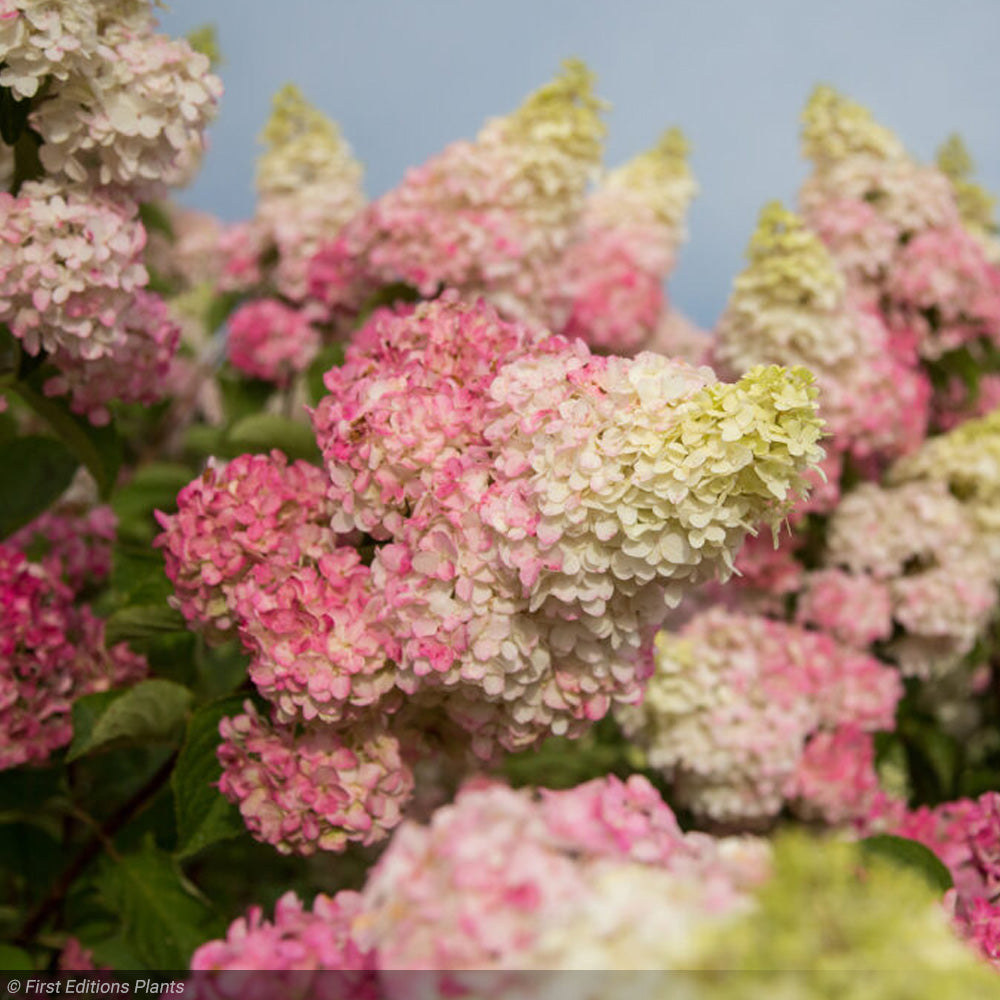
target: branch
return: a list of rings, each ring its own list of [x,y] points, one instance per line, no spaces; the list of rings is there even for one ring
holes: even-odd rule
[[[85,844],[79,853],[58,878],[44,899],[39,903],[28,917],[15,939],[16,944],[29,944],[48,918],[59,906],[75,880],[109,843],[117,832],[135,817],[148,802],[158,793],[169,777],[177,760],[177,753],[173,753],[138,791],[98,828]]]

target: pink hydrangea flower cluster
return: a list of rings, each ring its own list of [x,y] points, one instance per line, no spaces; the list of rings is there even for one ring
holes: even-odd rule
[[[370,205],[346,226],[342,234],[319,253],[312,274],[312,293],[333,309],[362,300],[367,290],[402,280],[427,296],[435,294],[441,286],[459,290],[466,297],[484,295],[513,317],[542,319],[549,269],[572,239],[582,213],[587,185],[598,165],[604,128],[600,118],[601,102],[593,96],[591,76],[582,63],[567,61],[562,75],[533,94],[514,113],[487,122],[474,142],[456,142],[422,166],[408,171],[402,184]]]
[[[132,306],[134,293],[149,280],[141,256],[146,239],[134,202],[85,189],[63,189],[51,181],[24,184],[18,196],[0,192],[0,208],[4,237],[0,245],[0,319],[33,355],[43,348],[85,361],[113,355],[121,335],[121,322]]]
[[[55,552],[41,562],[32,562],[11,542],[0,544],[0,770],[46,759],[55,750],[68,744],[72,736],[70,713],[73,701],[82,695],[104,690],[139,679],[147,669],[145,659],[133,653],[124,643],[105,650],[103,623],[84,605],[77,605],[75,591],[60,576],[71,569],[78,554],[71,551],[65,564]]]
[[[909,812],[898,802],[886,802],[873,812],[871,828],[916,840],[935,852],[951,873],[954,884],[953,898],[955,922],[960,933],[974,944],[985,957],[1000,968],[1000,905],[997,901],[1000,890],[1000,793],[988,792],[976,799],[963,799],[932,807],[923,806]]]
[[[560,272],[557,279],[566,300],[561,311],[565,313],[565,320],[554,324],[566,337],[580,337],[596,350],[630,355],[645,346],[666,308],[666,297],[662,287],[663,276],[671,269],[673,258],[666,254],[658,267],[646,269],[637,264],[635,243],[643,241],[652,242],[656,235],[644,232],[622,231],[611,227],[599,230],[593,229],[573,245],[560,261]]]
[[[883,613],[888,599],[889,617],[906,631],[887,647],[905,674],[926,677],[944,675],[958,668],[997,609],[996,570],[987,553],[982,550],[980,535],[962,503],[954,498],[943,483],[917,481],[888,488],[865,482],[845,496],[832,515],[824,561],[828,567],[843,571],[843,576],[824,578],[868,595],[871,602],[865,617],[870,634],[884,637],[892,630]],[[820,608],[812,597],[803,605],[803,615],[815,623],[828,625],[835,633],[857,628],[844,620],[845,605],[834,603]]]
[[[583,233],[560,258],[552,276],[547,320],[553,329],[570,337],[580,337],[598,351],[630,355],[647,345],[667,307],[662,283],[674,265],[676,247],[684,236],[684,216],[697,188],[686,162],[687,144],[678,129],[667,131],[656,147],[611,172],[588,198],[583,214]]]
[[[116,400],[126,403],[151,404],[160,399],[181,337],[181,329],[162,298],[142,289],[133,293],[130,305],[119,320],[112,352],[87,361],[61,349],[54,352],[51,359],[60,372],[45,382],[45,395],[67,395],[72,411],[85,415],[96,426],[106,425],[112,419],[107,405]]]
[[[893,603],[890,588],[883,579],[834,567],[815,570],[803,576],[803,587],[796,606],[796,620],[803,625],[810,625],[830,634],[840,642],[858,649],[865,649],[875,642],[889,639],[893,630]]]
[[[218,970],[263,970],[297,972],[325,970],[374,970],[373,956],[358,946],[352,933],[352,923],[362,911],[362,899],[358,893],[344,890],[331,897],[320,894],[314,899],[311,910],[307,910],[293,892],[287,893],[276,902],[273,921],[265,919],[261,907],[252,907],[246,917],[238,918],[230,927],[224,940],[210,941],[196,950],[191,959],[191,970],[204,972]],[[309,995],[325,996],[322,979],[310,983]],[[348,989],[336,995],[346,997],[364,996],[365,992]],[[360,974],[355,981],[359,988],[370,978]],[[336,981],[338,990],[344,989],[348,982],[339,976]],[[304,981],[300,978],[292,981],[301,986]],[[268,979],[269,985],[273,988],[274,980]]]
[[[705,819],[737,828],[765,824],[787,804],[807,815],[819,815],[834,823],[865,812],[877,784],[871,769],[871,733],[893,728],[895,708],[903,690],[896,671],[873,658],[837,644],[828,636],[762,617],[732,612],[719,607],[698,614],[676,634],[661,632],[657,638],[656,668],[642,703],[616,712],[626,734],[644,750],[650,765],[662,770],[673,781],[676,800]]]
[[[629,968],[628,937],[638,938],[635,925],[652,920],[658,932],[657,960],[680,959],[700,927],[748,908],[750,890],[768,875],[768,851],[762,842],[741,839],[727,841],[681,832],[670,810],[646,780],[636,775],[624,783],[611,776],[563,792],[514,790],[493,782],[468,785],[452,804],[437,810],[427,826],[404,823],[371,873],[362,894],[364,915],[357,932],[363,944],[374,949],[379,969]],[[605,958],[609,965],[577,965],[581,951],[593,963]],[[590,919],[603,903],[603,919]]]
[[[642,642],[684,590],[724,565],[747,525],[743,510],[718,503],[723,484],[749,457],[717,436],[743,395],[738,387],[709,387],[710,372],[648,354],[632,360],[593,358],[584,347],[549,337],[529,351],[534,335],[503,323],[486,307],[466,307],[448,299],[410,313],[378,315],[348,352],[346,364],[327,375],[330,391],[313,416],[332,482],[331,496],[341,503],[334,528],[363,530],[392,542],[378,551],[372,569],[390,632],[400,643],[399,682],[410,695],[420,689],[450,688],[462,728],[491,729],[485,705],[473,708],[484,692],[506,719],[490,738],[512,748],[530,743],[545,730],[564,731],[604,715],[611,699],[635,700],[642,673]],[[676,467],[682,451],[698,454],[699,442],[715,453],[718,472]],[[655,543],[644,526],[651,517],[662,525]],[[771,387],[750,389],[764,403]],[[675,508],[661,507],[659,497],[673,498]],[[476,696],[465,706],[469,683]]]
[[[164,207],[170,231],[152,230],[148,234],[145,256],[147,267],[161,279],[176,286],[181,292],[205,283],[216,286],[220,283],[224,259],[221,249],[224,228],[219,219],[210,214],[184,208],[168,202]]]
[[[949,350],[984,339],[995,344],[1000,336],[1000,267],[990,259],[979,233],[961,217],[958,188],[941,168],[916,166],[893,134],[875,123],[866,110],[823,86],[814,93],[804,115],[804,148],[815,169],[801,190],[800,201],[807,220],[824,241],[846,275],[853,295],[882,311],[891,328],[913,337],[920,358],[933,361]]]
[[[342,851],[350,840],[370,845],[384,838],[401,820],[401,810],[412,792],[413,776],[401,757],[397,738],[376,727],[355,726],[346,731],[327,726],[299,727],[295,725],[269,724],[248,701],[242,714],[223,720],[219,728],[223,738],[218,755],[224,770],[218,786],[224,795],[238,805],[250,832],[259,839],[275,846],[280,853],[310,854],[317,850]]]
[[[75,592],[103,582],[110,572],[117,519],[110,507],[103,505],[80,511],[68,505],[56,507],[40,515],[8,539],[8,544],[26,553],[33,562],[40,562],[55,577],[60,579]]]
[[[327,481],[319,470],[305,462],[290,463],[278,452],[268,455],[244,455],[225,465],[210,464],[203,475],[183,489],[178,497],[178,513],[170,516],[156,514],[164,530],[155,543],[164,549],[166,571],[175,586],[175,604],[188,621],[206,630],[209,636],[219,637],[234,630],[235,594],[239,583],[250,575],[255,566],[266,565],[275,577],[292,573],[304,559],[316,562],[337,546],[329,526],[336,509],[326,496]]]
[[[988,260],[980,243],[960,224],[945,228],[936,228],[914,235],[898,253],[885,285],[890,301],[891,319],[894,325],[913,331],[924,356],[932,358],[947,351],[984,338],[995,344],[1000,343],[1000,268]]]
[[[227,351],[229,359],[235,368],[252,377],[273,382],[281,386],[287,385],[293,375],[306,369],[317,354],[320,344],[320,335],[305,313],[276,299],[263,298],[250,301],[237,309],[230,318]]]
[[[326,469],[287,463],[279,456],[246,456],[213,469],[180,493],[178,514],[161,518],[166,566],[185,617],[212,634],[236,630],[251,653],[251,678],[273,707],[277,726],[326,725],[338,730],[329,740],[350,742],[350,727],[389,725],[414,753],[421,750],[420,730],[446,729],[452,743],[488,760],[501,748],[520,749],[550,733],[577,734],[617,703],[637,701],[649,669],[647,641],[673,603],[696,582],[730,570],[733,553],[753,519],[780,516],[820,453],[809,380],[804,373],[760,368],[735,385],[713,383],[710,371],[647,353],[634,359],[592,357],[585,346],[504,322],[486,304],[466,305],[450,294],[435,302],[375,315],[348,349],[345,364],[326,374],[329,391],[312,415]],[[357,540],[359,530],[375,542],[370,568],[340,542]]]

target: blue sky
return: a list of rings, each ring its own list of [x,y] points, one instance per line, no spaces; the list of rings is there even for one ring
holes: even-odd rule
[[[366,168],[366,191],[374,197],[396,184],[408,166],[418,164],[456,138],[472,137],[485,118],[505,112],[554,74],[563,57],[580,55],[597,74],[599,94],[611,103],[606,161],[612,166],[649,146],[666,126],[679,124],[693,143],[692,164],[702,191],[690,214],[690,237],[668,287],[675,304],[703,326],[712,326],[722,310],[761,204],[776,197],[791,203],[806,170],[798,152],[798,116],[813,85],[825,81],[870,107],[881,122],[895,130],[915,156],[928,160],[949,132],[959,131],[973,154],[982,183],[1000,194],[1000,0],[844,0],[822,3],[804,0],[584,0],[275,0],[173,0],[160,19],[165,31],[176,35],[208,21],[216,25],[225,60],[220,72],[227,89],[201,177],[180,200],[234,221],[252,215],[255,142],[278,86],[292,81],[340,126]]]

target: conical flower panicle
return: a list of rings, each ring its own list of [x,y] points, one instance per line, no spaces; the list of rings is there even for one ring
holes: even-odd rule
[[[895,135],[888,129],[878,124],[866,108],[840,94],[832,87],[821,85],[815,88],[802,115],[803,153],[820,169],[853,155],[864,154],[883,160],[905,158],[905,150]]]
[[[983,186],[973,180],[974,163],[960,135],[952,134],[937,150],[936,165],[948,178],[952,185],[962,223],[983,244],[992,263],[1000,265],[1000,244],[996,214],[997,198],[989,193]]]
[[[360,164],[353,156],[337,125],[306,100],[299,88],[289,84],[278,91],[273,100],[272,112],[260,136],[267,148],[258,161],[256,185],[261,198],[297,194],[305,187],[328,185],[350,186],[358,190],[360,207],[360,187],[363,170]]]
[[[676,233],[675,244],[684,239],[684,219],[689,206],[698,191],[688,160],[690,146],[681,129],[672,128],[665,131],[655,146],[607,174],[591,201],[587,216],[596,221],[610,223],[655,223]],[[609,210],[613,204],[615,212],[601,210],[606,204]]]
[[[734,280],[737,293],[753,292],[762,299],[769,299],[771,304],[832,313],[842,306],[845,289],[845,283],[829,253],[818,238],[807,228],[801,218],[775,201],[763,208],[747,251],[749,266]]]

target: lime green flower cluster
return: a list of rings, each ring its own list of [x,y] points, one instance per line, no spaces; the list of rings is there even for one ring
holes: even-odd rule
[[[803,363],[818,373],[863,353],[863,330],[847,315],[845,282],[832,257],[818,237],[807,228],[800,217],[774,201],[763,208],[747,250],[748,267],[735,278],[733,291],[717,329],[716,360],[734,375],[758,363]]]
[[[831,256],[817,236],[808,229],[798,215],[786,209],[776,200],[763,207],[747,251],[749,267],[734,280],[735,288],[742,293],[751,293],[775,303],[779,302],[808,310],[830,310],[840,305],[844,292],[844,282]]]
[[[774,842],[774,876],[758,891],[756,910],[732,924],[715,930],[703,946],[696,964],[699,969],[744,970],[704,981],[704,989],[691,992],[705,1000],[740,1000],[768,996],[791,1000],[959,1000],[997,996],[1000,991],[994,974],[952,931],[945,907],[919,875],[889,860],[863,854],[856,844],[831,840],[822,841],[799,832],[780,835]]]
[[[562,216],[549,222],[565,225],[580,212],[587,187],[596,174],[602,154],[606,126],[601,117],[608,105],[593,93],[594,75],[582,61],[574,59],[565,61],[560,75],[534,92],[514,111],[486,123],[477,138],[477,145],[505,149],[504,158],[512,158],[517,168],[508,180],[508,191],[512,208],[521,210],[530,204],[535,219],[547,209]]]
[[[736,384],[718,382],[706,387],[693,401],[701,412],[684,414],[683,422],[677,427],[675,448],[679,445],[687,451],[682,464],[688,468],[702,467],[705,483],[716,482],[716,507],[740,497],[750,511],[752,496],[769,502],[769,522],[776,527],[791,508],[794,496],[808,488],[804,472],[825,457],[819,442],[824,425],[816,410],[817,391],[812,373],[803,367],[757,366],[749,370]],[[735,483],[728,478],[737,471]]]
[[[974,168],[974,163],[960,135],[952,134],[938,149],[936,159],[937,166],[952,182],[962,220],[970,230],[978,230],[995,235],[997,231],[995,212],[997,200],[983,187],[971,179]]]
[[[699,190],[688,161],[690,146],[682,131],[672,127],[663,133],[656,145],[607,174],[592,202],[590,213],[594,222],[607,224],[654,223],[676,233],[675,245],[682,241],[684,221],[689,205]],[[604,218],[602,212],[606,201],[609,212],[613,207],[615,214],[613,218]]]
[[[879,125],[865,107],[841,95],[832,87],[821,85],[815,88],[801,117],[804,154],[819,167],[855,155],[862,154],[885,160],[901,159],[906,157],[905,149],[891,130]]]
[[[307,101],[296,86],[288,84],[274,96],[271,115],[259,138],[268,147],[258,160],[256,183],[261,198],[298,194],[302,188],[326,184],[357,189],[360,198],[354,210],[360,209],[361,165],[353,156],[337,125]]]

